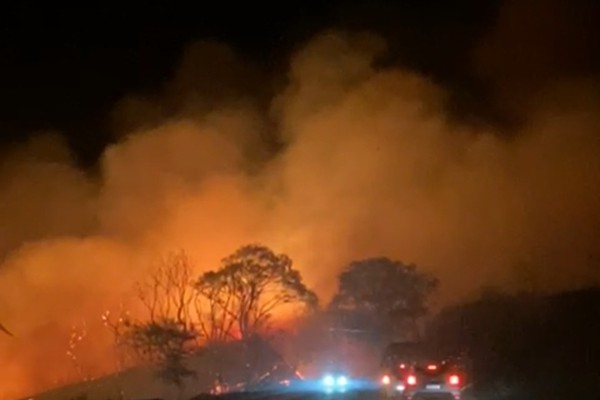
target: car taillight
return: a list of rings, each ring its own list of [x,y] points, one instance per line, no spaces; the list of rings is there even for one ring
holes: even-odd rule
[[[384,375],[381,380],[381,383],[385,385],[389,385],[391,380],[389,376],[388,375]]]
[[[401,369],[405,369],[406,365],[403,363],[401,364],[400,364],[399,368]]]
[[[406,381],[408,385],[412,386],[416,385],[417,381],[417,380],[416,376],[412,375],[408,375]]]
[[[437,365],[433,364],[431,364],[427,366],[427,370],[432,371],[438,370],[437,369]]]
[[[455,386],[459,385],[460,383],[460,378],[458,375],[454,374],[448,378],[448,380],[449,384]]]

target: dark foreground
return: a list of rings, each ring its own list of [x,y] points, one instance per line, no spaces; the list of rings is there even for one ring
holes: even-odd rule
[[[316,391],[263,391],[240,393],[232,393],[217,395],[203,394],[195,397],[191,400],[264,400],[268,399],[287,400],[366,400],[379,400],[380,396],[378,392],[373,390],[354,390],[342,393],[327,393]]]
[[[210,395],[206,394],[197,396],[190,400],[381,400],[385,399],[378,390],[367,389],[369,390],[351,390],[341,393],[326,393],[322,391],[261,391],[249,393],[232,393],[220,395]],[[452,396],[448,394],[440,394],[427,397],[419,397],[418,400],[434,399],[437,400],[453,400]],[[476,400],[472,393],[466,393],[460,398],[464,400]]]
[[[204,394],[194,397],[189,400],[383,400],[385,399],[377,390],[353,390],[343,393],[327,393],[316,391],[287,391],[283,392],[271,391],[263,391],[240,393],[231,393],[219,395]],[[558,400],[600,400],[600,382],[599,384],[599,390],[590,392],[583,396],[562,396],[559,392],[552,396],[539,396],[517,391],[505,390],[465,391],[460,400],[549,400],[553,399]],[[452,400],[451,396],[437,395],[416,398],[413,400]]]

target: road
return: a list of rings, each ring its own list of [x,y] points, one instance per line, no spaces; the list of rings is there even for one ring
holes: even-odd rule
[[[353,390],[343,393],[327,393],[315,391],[298,391],[276,392],[272,391],[241,393],[232,393],[220,395],[199,395],[190,400],[279,400],[356,400],[380,400],[379,392],[371,390]]]
[[[379,392],[375,390],[352,390],[344,393],[327,393],[315,391],[299,391],[277,392],[269,391],[249,393],[233,393],[221,395],[199,395],[190,400],[382,400]],[[465,396],[465,400],[475,400],[473,397]],[[434,399],[441,400],[446,399],[446,397],[438,397]],[[453,399],[450,395],[447,399]]]

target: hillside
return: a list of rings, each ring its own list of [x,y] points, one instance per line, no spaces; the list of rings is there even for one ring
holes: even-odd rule
[[[200,353],[191,357],[188,361],[188,365],[195,373],[195,377],[186,380],[183,393],[179,394],[176,387],[161,382],[157,377],[157,369],[149,367],[137,367],[90,381],[77,383],[53,390],[26,397],[26,399],[45,400],[60,400],[80,398],[84,396],[89,400],[124,399],[149,399],[153,398],[170,399],[176,399],[180,394],[184,398],[190,398],[198,394],[209,391],[216,374],[220,374],[225,381],[235,383],[247,382],[256,379],[271,370],[273,365],[278,365],[280,373],[288,376],[294,372],[282,362],[281,358],[267,343],[260,341],[245,342],[241,341],[203,349]]]

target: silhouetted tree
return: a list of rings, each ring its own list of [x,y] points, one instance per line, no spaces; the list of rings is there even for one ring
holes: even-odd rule
[[[503,398],[518,399],[531,398],[575,399],[590,398],[590,393],[596,393],[598,386],[600,350],[599,338],[600,334],[600,288],[593,287],[552,294],[513,293],[487,289],[475,300],[446,307],[429,323],[428,341],[447,352],[468,354],[473,366],[471,379],[480,395],[476,398],[496,398],[504,392]]]
[[[137,285],[138,289],[138,297],[147,310],[150,321],[155,321],[173,319],[180,324],[190,328],[193,323],[193,315],[192,311],[197,293],[193,285],[193,266],[191,261],[184,250],[170,254],[161,260],[160,264],[152,270],[146,279]]]
[[[270,248],[260,245],[245,245],[223,260],[221,268],[216,271],[207,272],[200,277],[196,285],[197,290],[210,304],[210,313],[217,323],[219,337],[228,334],[235,328],[243,338],[251,337],[264,329],[273,312],[284,305],[303,305],[313,309],[318,303],[317,296],[305,286],[299,272],[292,267],[292,261],[286,254],[275,254]]]
[[[378,258],[371,258],[353,262],[339,275],[337,291],[328,308],[333,315],[340,320],[344,329],[362,328],[372,329],[375,333],[387,339],[393,336],[408,331],[413,335],[418,334],[417,325],[418,319],[427,313],[427,300],[438,285],[438,279],[418,270],[415,265],[409,265],[383,257]]]
[[[194,287],[192,277],[192,264],[184,251],[168,255],[138,286],[138,297],[147,310],[146,318],[133,318],[127,314],[122,314],[117,321],[110,321],[108,313],[103,317],[106,325],[114,332],[116,344],[134,354],[138,359],[158,366],[158,376],[165,381],[176,386],[181,394],[183,388],[184,378],[194,373],[186,367],[185,360],[189,354],[198,350],[197,340],[199,336],[193,316],[192,309],[198,294]]]
[[[174,319],[164,319],[164,320],[136,323],[132,323],[126,333],[126,340],[130,347],[142,357],[158,365],[158,377],[164,381],[177,387],[180,395],[183,391],[185,378],[194,375],[194,371],[187,367],[185,361],[188,355],[198,350],[195,344],[197,332]]]

